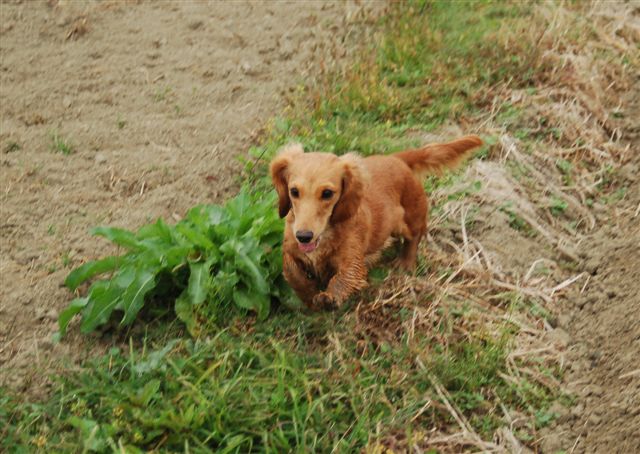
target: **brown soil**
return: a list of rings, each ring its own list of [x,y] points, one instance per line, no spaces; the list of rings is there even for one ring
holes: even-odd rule
[[[480,170],[485,166],[500,168],[492,163],[474,163],[467,174],[471,180],[479,176],[490,177],[492,181],[476,196],[484,199],[476,224],[469,232],[470,238],[480,241],[498,273],[506,273],[526,285],[525,275],[539,259],[552,268],[551,287],[573,277],[581,276],[565,289],[569,291],[549,305],[554,315],[542,338],[542,349],[552,348],[560,354],[559,364],[565,375],[561,389],[574,400],[569,406],[556,401],[550,409],[557,417],[552,426],[544,429],[539,439],[540,453],[568,452],[581,453],[636,453],[640,447],[640,331],[640,188],[638,181],[640,154],[634,160],[621,168],[616,179],[616,185],[629,188],[623,200],[608,209],[603,206],[596,214],[597,226],[591,233],[580,238],[576,253],[581,258],[579,263],[561,265],[569,257],[538,238],[531,238],[513,230],[503,214],[491,209],[501,202],[500,179],[498,170],[491,173]]]
[[[640,449],[640,270],[640,187],[637,180],[640,168],[640,92],[637,82],[634,91],[629,92],[630,102],[627,107],[628,119],[622,126],[625,139],[633,151],[631,162],[621,168],[617,176],[617,184],[630,188],[624,198],[609,209],[596,214],[601,227],[585,238],[580,247],[580,254],[584,259],[580,267],[588,277],[563,302],[569,306],[558,321],[570,338],[567,360],[565,383],[568,392],[575,396],[574,406],[567,408],[555,403],[553,408],[559,416],[556,426],[551,428],[543,441],[545,452],[565,451],[579,453],[637,453]]]
[[[0,385],[40,394],[46,372],[106,346],[96,338],[80,337],[73,328],[65,343],[52,344],[58,313],[73,296],[61,284],[72,267],[108,253],[110,245],[89,235],[89,229],[99,224],[133,228],[155,218],[178,219],[191,205],[222,201],[236,190],[241,165],[236,157],[245,155],[257,133],[283,106],[283,95],[305,79],[308,72],[330,64],[345,53],[343,42],[362,6],[349,3],[313,2],[298,3],[268,2],[83,2],[50,0],[5,2],[1,3],[0,54],[0,102],[2,115],[0,137],[1,200],[0,315]],[[55,136],[69,144],[73,152],[67,156],[53,145]]]

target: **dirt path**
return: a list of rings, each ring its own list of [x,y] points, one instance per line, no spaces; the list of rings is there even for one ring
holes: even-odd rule
[[[314,2],[89,2],[51,1],[2,3],[0,37],[0,103],[2,115],[0,135],[1,208],[0,297],[0,385],[37,392],[53,357],[57,363],[87,354],[99,341],[71,333],[69,341],[55,346],[50,340],[57,327],[56,316],[72,296],[60,286],[69,270],[83,261],[104,255],[109,245],[88,235],[89,228],[102,224],[133,228],[157,217],[177,219],[194,204],[221,201],[237,189],[237,176],[241,167],[236,157],[245,155],[255,135],[283,105],[283,92],[292,89],[320,64],[330,64],[333,56],[345,54],[341,40],[351,28],[350,24],[360,6],[348,3]]]
[[[579,296],[568,329],[576,344],[570,354],[573,363],[567,378],[570,389],[578,395],[578,402],[570,414],[576,417],[571,427],[577,452],[633,452],[640,448],[640,272],[638,265],[640,258],[640,220],[633,213],[640,202],[640,192],[636,186],[635,193],[631,195],[629,203],[619,208],[618,219],[610,226],[601,230],[586,242],[587,269],[592,275],[589,291]]]
[[[556,404],[555,410],[560,414],[559,423],[545,444],[545,453],[562,449],[582,453],[625,453],[636,452],[640,447],[640,283],[640,223],[637,212],[640,202],[640,191],[637,184],[626,202],[612,212],[611,224],[604,227],[586,240],[582,248],[589,280],[582,293],[578,287],[568,299],[570,315],[564,317],[563,329],[572,337],[572,344],[568,352],[567,388],[576,398],[574,405],[567,409]]]
[[[546,452],[564,451],[579,453],[628,453],[640,451],[640,187],[638,180],[640,168],[640,97],[635,96],[627,108],[630,117],[623,127],[624,136],[633,152],[631,162],[622,167],[616,176],[617,184],[628,189],[623,199],[607,210],[597,214],[601,227],[585,238],[580,247],[580,254],[585,258],[582,267],[588,279],[568,295],[564,303],[568,305],[565,315],[560,317],[561,326],[571,338],[567,358],[569,367],[564,381],[568,391],[575,396],[574,405],[568,409],[556,404],[555,408],[560,417],[544,444]],[[636,82],[636,94],[640,88]]]

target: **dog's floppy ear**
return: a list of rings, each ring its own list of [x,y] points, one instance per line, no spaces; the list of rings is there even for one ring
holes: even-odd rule
[[[304,153],[303,149],[300,144],[291,144],[284,147],[272,161],[270,165],[270,171],[273,183],[279,197],[279,214],[281,218],[286,216],[290,209],[291,205],[288,188],[288,168],[293,158]]]
[[[339,200],[334,207],[331,219],[332,222],[339,223],[351,218],[358,210],[363,194],[366,175],[360,163],[361,158],[354,154],[350,153],[341,157],[340,160],[343,164],[344,168],[344,172],[342,180],[342,189]]]

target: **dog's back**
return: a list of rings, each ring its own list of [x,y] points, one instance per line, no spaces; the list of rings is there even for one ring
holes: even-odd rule
[[[426,232],[427,214],[428,205],[420,177],[426,173],[438,173],[447,168],[454,168],[471,150],[483,143],[477,136],[467,136],[452,142],[441,144],[431,144],[419,149],[405,151],[386,156],[377,155],[365,158],[363,164],[369,176],[370,191],[365,191],[365,204],[369,207],[371,214],[371,234],[367,252],[372,253],[383,247],[390,233],[394,236],[404,238],[409,244],[402,259],[407,268],[415,261],[416,245]]]

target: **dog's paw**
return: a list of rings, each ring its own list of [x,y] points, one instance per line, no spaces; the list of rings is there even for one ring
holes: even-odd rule
[[[314,309],[319,310],[335,310],[338,306],[338,302],[334,296],[326,292],[321,292],[313,297],[312,305]]]

